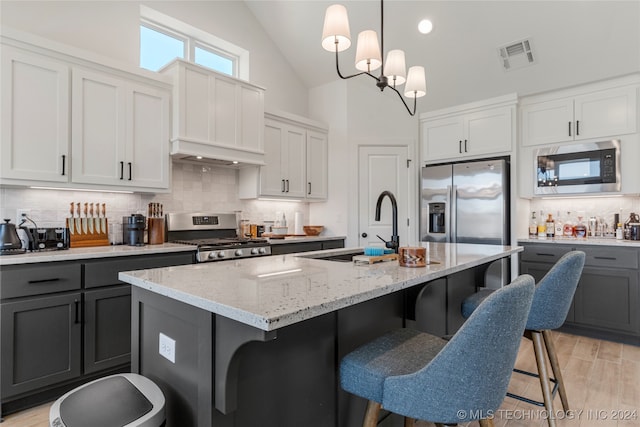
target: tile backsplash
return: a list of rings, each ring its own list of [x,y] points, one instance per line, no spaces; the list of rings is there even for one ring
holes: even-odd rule
[[[265,220],[274,220],[277,212],[284,212],[292,231],[295,212],[301,212],[304,218],[308,218],[309,210],[308,202],[248,200],[238,200],[238,170],[214,166],[206,166],[183,162],[174,162],[172,166],[171,192],[158,194],[129,194],[87,191],[73,191],[13,188],[0,188],[0,218],[7,218],[16,223],[17,209],[29,209],[29,217],[41,227],[55,227],[64,225],[69,213],[70,202],[106,203],[107,217],[111,226],[115,229],[121,227],[122,217],[135,213],[147,214],[147,205],[151,202],[163,203],[164,212],[213,212],[218,213],[242,211],[242,217],[256,223],[260,223]]]

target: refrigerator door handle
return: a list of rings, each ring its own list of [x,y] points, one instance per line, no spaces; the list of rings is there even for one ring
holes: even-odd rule
[[[457,242],[457,186],[453,185],[448,187],[449,193],[448,197],[449,199],[449,228],[448,241],[453,243]]]

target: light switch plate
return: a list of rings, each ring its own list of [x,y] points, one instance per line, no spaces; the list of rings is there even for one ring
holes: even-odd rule
[[[175,345],[176,341],[173,339],[167,336],[162,333],[159,333],[159,354],[163,357],[170,361],[170,362],[175,363]]]

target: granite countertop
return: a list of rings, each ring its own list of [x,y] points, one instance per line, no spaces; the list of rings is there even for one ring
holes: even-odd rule
[[[607,246],[613,246],[620,247],[622,246],[640,248],[640,241],[622,240],[617,240],[613,238],[572,238],[568,237],[566,238],[549,238],[545,239],[531,238],[521,238],[517,239],[518,243],[531,243],[550,244],[573,245],[584,245]]]
[[[356,250],[351,248],[235,260],[217,263],[207,263],[119,273],[119,279],[130,284],[266,331],[274,330],[286,326],[460,271],[481,265],[521,251],[523,247],[423,242],[422,246],[427,248],[428,260],[439,262],[420,268],[399,267],[397,260],[368,265],[313,259],[322,255],[347,253]]]
[[[0,266],[48,262],[61,261],[70,261],[97,258],[117,257],[122,256],[144,255],[196,251],[196,246],[180,244],[164,243],[166,244],[138,246],[119,245],[111,246],[101,246],[82,248],[73,248],[65,250],[47,251],[31,252],[18,255],[10,255],[0,256]]]

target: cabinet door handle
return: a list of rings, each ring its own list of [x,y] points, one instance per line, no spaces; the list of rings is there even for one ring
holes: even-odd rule
[[[286,183],[286,191],[288,194],[289,190],[289,181],[287,178]]]
[[[614,257],[598,256],[594,256],[594,260],[595,259],[607,260],[614,261],[618,259]]]
[[[311,193],[311,182],[308,182],[308,195],[312,194]]]
[[[465,139],[464,142],[464,150],[466,154],[468,152],[467,145],[467,141],[469,140]]]
[[[572,136],[571,127],[571,122],[568,122],[568,136]]]
[[[124,178],[124,163],[122,160],[120,163],[120,180],[123,180]]]
[[[459,140],[459,152],[461,155],[462,151],[462,140]]]
[[[77,300],[74,300],[75,312],[75,319],[74,323],[76,324],[80,323],[80,319],[79,310],[80,307],[79,300],[75,299]]]
[[[66,159],[66,155],[62,155],[62,174],[60,175],[64,176],[65,174]]]
[[[577,120],[576,123],[576,136],[579,136],[580,132],[579,134],[579,120]]]
[[[131,181],[132,179],[132,163],[130,162],[128,162],[129,177],[128,180]]]
[[[285,192],[285,181],[283,178],[281,181],[281,192]]]
[[[31,280],[28,281],[28,284],[36,284],[43,283],[60,281],[62,279],[58,278],[52,278],[50,279]]]
[[[555,254],[541,253],[536,253],[537,256],[548,256],[553,257],[554,255]]]

